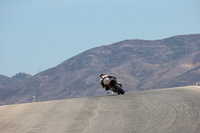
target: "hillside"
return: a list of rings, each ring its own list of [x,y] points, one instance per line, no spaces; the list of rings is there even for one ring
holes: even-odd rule
[[[111,95],[91,97],[80,98],[60,100],[41,102],[21,104],[0,106],[0,132],[3,133],[72,133],[199,133],[200,131],[200,87],[198,86],[184,86],[186,87],[170,88],[155,90],[127,93],[124,95]]]
[[[102,73],[115,75],[120,83],[121,82],[126,92],[131,92],[154,89],[187,85],[193,85],[197,82],[199,82],[200,76],[200,34],[196,34],[192,35],[181,35],[159,40],[126,40],[109,45],[105,45],[91,49],[66,60],[57,66],[37,74],[17,84],[6,87],[6,94],[2,95],[0,104],[9,104],[29,102],[34,101],[33,97],[34,95],[37,101],[44,101],[79,97],[103,95],[107,92],[99,85],[99,74]]]

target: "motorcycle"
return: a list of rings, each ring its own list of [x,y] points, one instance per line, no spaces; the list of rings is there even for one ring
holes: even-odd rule
[[[116,78],[108,79],[110,78],[106,78],[103,80],[104,84],[108,87],[106,88],[114,92],[115,92],[119,95],[122,94],[122,96],[125,92],[122,88],[122,84],[118,82],[117,82]]]

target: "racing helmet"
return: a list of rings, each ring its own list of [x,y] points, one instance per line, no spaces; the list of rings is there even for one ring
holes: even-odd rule
[[[101,75],[100,73],[100,77],[105,75],[103,74],[103,72]]]

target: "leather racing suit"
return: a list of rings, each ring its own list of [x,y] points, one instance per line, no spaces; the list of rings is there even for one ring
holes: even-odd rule
[[[111,81],[111,79],[115,79],[116,81],[116,77],[115,77],[112,75],[103,75],[100,79],[100,83],[102,86],[103,89],[104,87],[106,91],[110,89],[109,88],[105,83],[104,85],[104,80],[105,78],[109,78]]]

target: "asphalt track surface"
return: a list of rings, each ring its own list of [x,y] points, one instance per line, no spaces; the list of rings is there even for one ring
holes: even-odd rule
[[[104,96],[80,98],[61,100],[42,102],[0,106],[0,132],[3,133],[200,133],[200,87],[196,86],[185,86],[187,87],[171,88],[131,93],[127,93],[124,95],[108,95]]]

